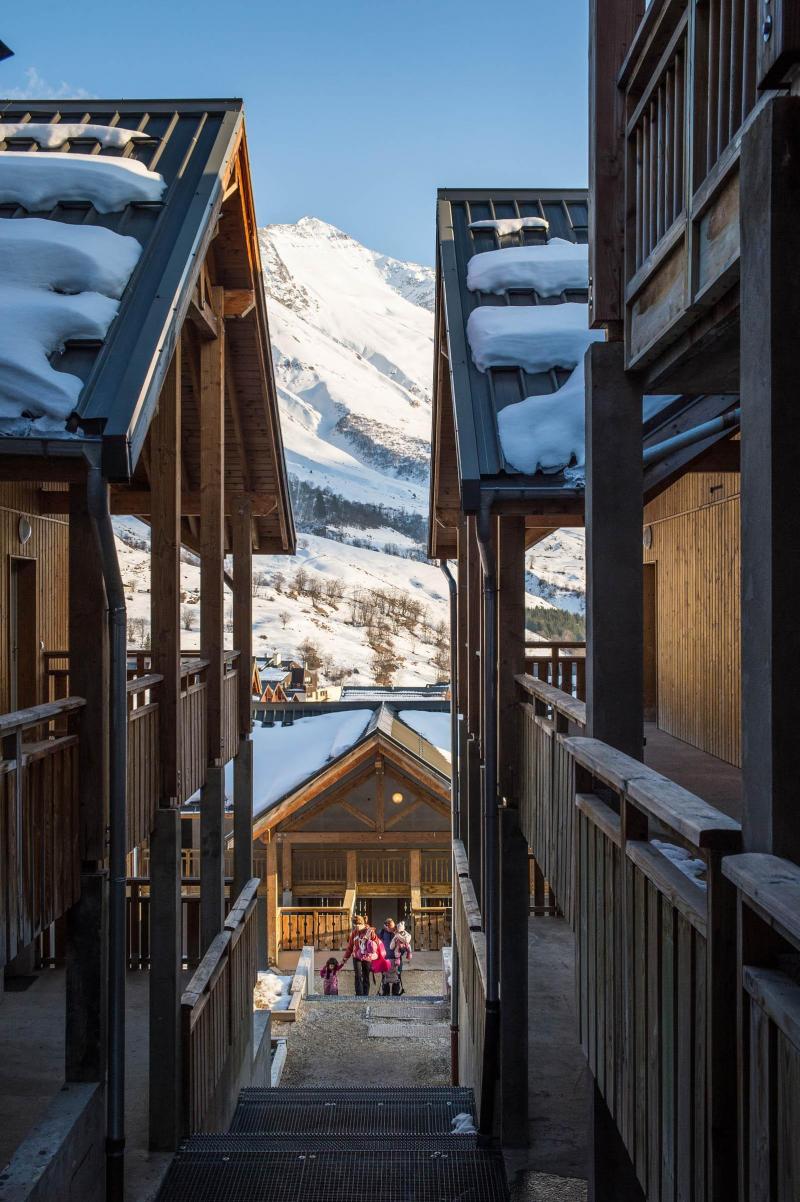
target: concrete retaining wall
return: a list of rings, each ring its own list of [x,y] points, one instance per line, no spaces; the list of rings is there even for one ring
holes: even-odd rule
[[[105,1194],[104,1128],[105,1110],[103,1085],[74,1083],[64,1086],[51,1102],[42,1120],[19,1147],[8,1165],[0,1175],[0,1202],[101,1202]]]

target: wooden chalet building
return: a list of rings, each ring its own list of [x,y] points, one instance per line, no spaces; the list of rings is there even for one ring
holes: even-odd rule
[[[497,420],[506,404],[551,390],[514,373],[478,372],[464,331],[477,304],[529,304],[521,295],[477,296],[467,288],[468,263],[488,233],[497,248],[525,240],[521,225],[505,234],[497,219],[519,220],[539,194],[443,193],[440,198],[431,532],[432,556],[457,559],[458,765],[454,839],[454,1024],[461,1080],[477,1087],[483,1135],[520,1148],[527,1169],[588,1178],[590,1199],[787,1201],[800,1197],[800,824],[795,803],[791,734],[799,706],[791,667],[800,661],[794,609],[798,517],[792,458],[799,438],[793,346],[800,308],[794,277],[800,257],[800,29],[794,4],[676,0],[592,0],[590,23],[590,184],[588,230],[591,327],[600,335],[585,357],[585,491],[569,490],[566,475],[527,480],[503,459]],[[586,702],[557,672],[547,682],[525,672],[523,549],[533,526],[569,524],[578,513],[587,530]],[[528,910],[527,848],[534,858],[534,911],[557,915],[531,918],[531,979],[556,970],[548,946],[575,947],[574,987],[531,996],[504,916]],[[542,1081],[546,1053],[535,1034],[556,1009],[580,1042],[594,1117],[587,1132],[573,1105],[584,1068],[566,1056]],[[558,1111],[560,1150],[546,1145]],[[566,1152],[569,1141],[581,1142],[579,1169]]]
[[[25,338],[6,340],[0,353],[0,736],[0,959],[10,991],[0,997],[3,1096],[14,1099],[14,1113],[4,1114],[4,1151],[28,1134],[0,1178],[0,1195],[122,1199],[125,1147],[125,1028],[132,1021],[138,1055],[126,1065],[138,1092],[149,1090],[149,1127],[128,1139],[140,1164],[147,1150],[173,1150],[183,1132],[221,1123],[238,1083],[248,1083],[253,1060],[251,991],[256,966],[256,881],[252,874],[251,555],[294,552],[294,536],[272,366],[242,104],[238,100],[134,101],[6,101],[0,131],[0,206],[6,334],[19,308]],[[111,520],[119,515],[137,515],[150,525],[151,636],[147,650],[126,647],[126,600]],[[181,548],[199,556],[202,608],[199,652],[181,650]],[[181,804],[201,790],[201,851],[192,907],[182,893]],[[233,879],[226,903],[223,846],[225,764],[232,761],[235,782]],[[187,908],[194,910],[202,962],[194,976],[184,970]],[[147,974],[132,974],[126,1007],[126,965],[147,926]],[[126,880],[126,863],[147,853],[150,873],[145,882]],[[225,589],[232,592],[233,639],[225,645]],[[38,979],[21,995],[10,986],[39,965]],[[225,1039],[210,1038],[221,1006],[228,1016]],[[49,1048],[63,1048],[63,1064],[41,1059]]]
[[[261,711],[267,726],[254,726],[255,762],[297,760],[309,766],[292,773],[288,788],[260,780],[255,796],[253,833],[258,862],[263,865],[262,891],[266,902],[266,939],[269,960],[277,962],[282,952],[298,951],[306,946],[341,949],[348,941],[353,913],[365,913],[379,927],[387,916],[406,919],[417,950],[438,950],[450,940],[450,716],[445,702],[383,701],[370,708],[359,702],[281,706],[281,725],[274,725],[268,708]]]

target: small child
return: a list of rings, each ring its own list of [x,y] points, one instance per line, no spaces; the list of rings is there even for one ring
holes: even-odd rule
[[[338,996],[339,991],[338,986],[338,974],[343,965],[331,956],[320,971],[320,975],[323,980],[323,991],[325,995],[333,995]]]
[[[399,969],[396,961],[389,961],[391,966],[388,971],[382,972],[381,995],[388,996],[392,995],[397,996],[403,992]]]
[[[402,973],[402,962],[404,957],[409,962],[412,958],[411,938],[405,927],[405,923],[401,921],[397,925],[395,935],[391,942],[391,952],[399,964],[400,970]]]

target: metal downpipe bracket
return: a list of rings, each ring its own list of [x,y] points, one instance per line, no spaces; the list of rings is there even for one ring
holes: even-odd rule
[[[109,943],[108,966],[108,1063],[107,1086],[106,1188],[107,1202],[124,1202],[125,1105],[125,983],[126,961],[125,919],[126,864],[127,650],[127,620],[124,590],[117,556],[108,498],[108,488],[99,468],[92,466],[87,475],[87,505],[97,540],[107,598],[110,654],[109,728],[110,732],[109,779]]]

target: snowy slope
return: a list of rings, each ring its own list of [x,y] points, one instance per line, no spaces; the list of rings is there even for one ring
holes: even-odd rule
[[[294,225],[266,226],[260,237],[283,433],[299,534],[297,557],[259,557],[255,563],[254,644],[257,651],[295,655],[305,639],[317,644],[325,671],[350,683],[371,683],[375,677],[375,643],[388,644],[396,664],[393,683],[424,684],[446,674],[446,656],[437,629],[448,622],[447,586],[439,567],[423,561],[431,410],[434,273],[429,267],[404,263],[373,252],[330,225],[311,217]],[[582,609],[582,531],[559,531],[528,555],[528,605]],[[148,529],[133,521],[117,521],[129,613],[143,632],[149,623],[148,555],[134,544],[149,542]],[[182,568],[184,645],[196,646],[199,639],[199,569],[187,561]],[[405,624],[394,613],[397,597],[419,610],[418,618]],[[361,601],[377,598],[371,628],[365,623]]]

